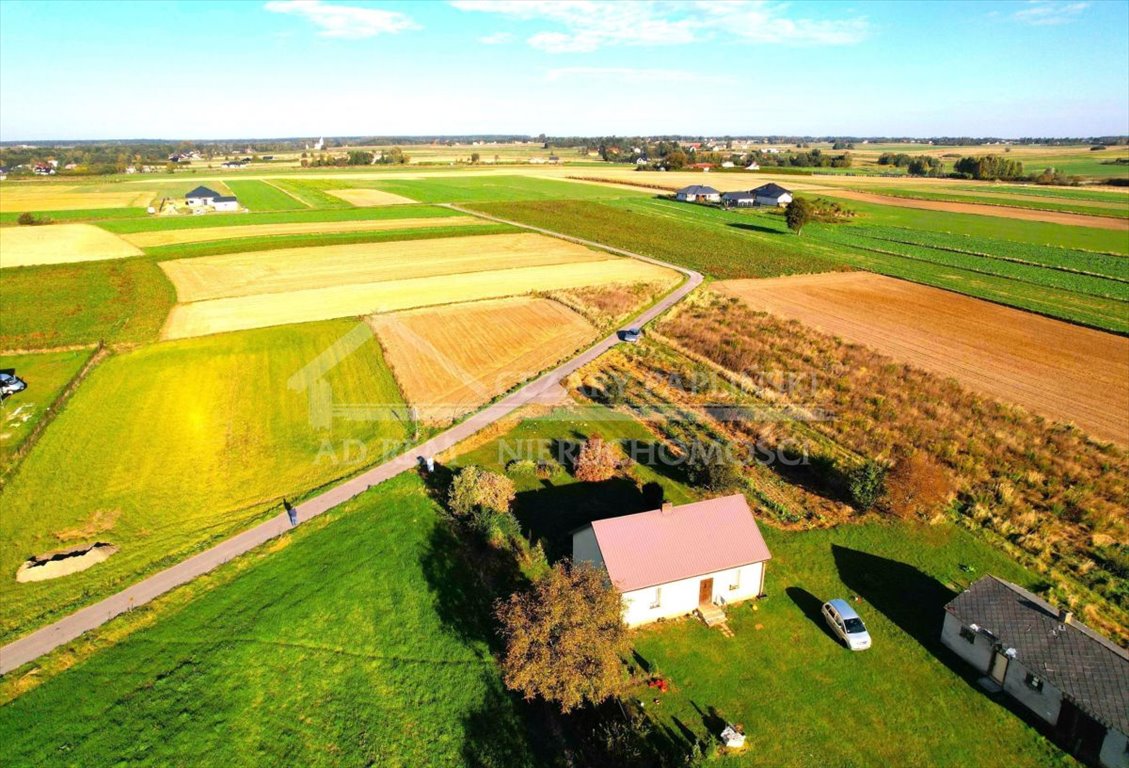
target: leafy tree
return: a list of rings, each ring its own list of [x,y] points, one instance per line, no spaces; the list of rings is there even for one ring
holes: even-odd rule
[[[581,449],[577,459],[575,475],[579,480],[586,482],[598,482],[607,480],[614,476],[618,468],[620,459],[618,452],[613,445],[603,440],[602,436],[595,434],[589,438]]]
[[[470,161],[473,165],[479,163],[480,159],[480,153],[476,152],[473,152],[470,157]]]
[[[467,517],[479,512],[508,513],[516,492],[513,481],[503,475],[485,470],[477,466],[467,466],[454,478],[449,494],[448,505],[452,513],[458,517]]]
[[[521,692],[527,700],[538,698],[558,704],[562,712],[568,712],[586,703],[599,703],[618,693],[623,683],[621,658],[630,648],[623,622],[621,597],[601,571],[587,563],[558,563],[528,591],[518,592],[495,607],[505,645],[505,653],[502,665],[505,684],[511,689]]]
[[[664,162],[666,166],[672,170],[677,170],[682,168],[687,164],[688,160],[687,156],[682,150],[676,150],[671,152],[664,157]]]
[[[744,466],[743,458],[733,453],[730,446],[720,443],[709,444],[716,450],[706,450],[706,444],[699,443],[681,447],[687,457],[686,470],[692,484],[715,493],[731,490],[740,486],[744,480],[743,470]]]
[[[864,512],[873,508],[884,495],[887,472],[887,468],[878,462],[868,461],[848,473],[848,488],[852,502],[857,509]]]
[[[802,234],[802,228],[811,221],[813,214],[812,208],[809,202],[805,198],[795,197],[787,206],[785,210],[785,217],[788,227],[799,235]]]
[[[953,492],[953,482],[943,467],[925,453],[919,451],[897,461],[886,479],[886,492],[882,502],[883,509],[892,515],[903,518],[926,518],[937,512],[950,498]]]
[[[1021,162],[993,155],[988,155],[979,157],[963,157],[954,164],[954,171],[966,177],[980,180],[1015,179],[1023,176],[1023,167]]]

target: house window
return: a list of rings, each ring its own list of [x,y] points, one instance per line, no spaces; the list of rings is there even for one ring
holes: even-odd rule
[[[1041,693],[1043,688],[1043,682],[1042,678],[1032,673],[1028,673],[1025,678],[1025,683],[1029,689]]]
[[[738,590],[740,587],[740,583],[741,569],[737,568],[739,569],[735,569],[733,583],[729,585],[729,590],[732,591]]]
[[[976,633],[968,627],[964,627],[962,626],[959,631],[960,637],[967,641],[969,644],[975,643],[976,637]]]
[[[660,586],[655,589],[655,594],[654,599],[651,605],[650,604],[650,609],[656,609],[661,607],[661,597],[662,591]]]

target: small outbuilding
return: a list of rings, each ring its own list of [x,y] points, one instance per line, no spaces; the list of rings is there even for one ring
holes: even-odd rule
[[[218,196],[214,198],[212,205],[215,211],[219,212],[228,211],[239,211],[239,205],[237,197],[233,196]]]
[[[727,207],[753,207],[756,203],[756,195],[751,191],[738,191],[734,192],[727,192],[722,194],[721,199],[722,203]]]
[[[785,206],[793,200],[793,196],[790,191],[775,183],[769,183],[750,191],[755,197],[755,205],[774,206]]]
[[[720,193],[715,189],[711,187],[703,185],[693,185],[677,190],[675,196],[677,200],[685,202],[719,202],[721,198]]]
[[[1058,609],[1019,586],[989,575],[980,579],[946,605],[941,637],[942,643],[984,675],[980,684],[991,692],[1004,692],[1050,726],[1058,740],[1085,762],[1111,768],[1129,768],[1129,652],[1074,619],[1070,612]]]
[[[623,597],[625,623],[630,626],[686,615],[704,608],[711,610],[763,594],[765,567],[771,555],[744,496],[739,494],[678,506],[664,504],[660,509],[596,521],[573,532],[573,561],[592,563],[606,570],[613,585]]]
[[[197,207],[209,205],[213,205],[217,197],[220,197],[219,193],[204,186],[200,186],[187,193],[185,197],[186,205],[190,207]]]

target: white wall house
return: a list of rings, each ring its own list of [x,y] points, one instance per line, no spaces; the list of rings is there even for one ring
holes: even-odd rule
[[[692,185],[676,191],[675,196],[677,200],[685,202],[719,202],[721,198],[720,192],[712,187],[701,185]]]
[[[625,624],[633,627],[660,619],[684,616],[704,605],[723,606],[763,595],[766,562],[772,557],[743,495],[735,495],[680,506],[664,505],[661,509],[593,522],[573,532],[573,561],[589,562],[605,569],[623,599]]]
[[[750,191],[755,197],[755,204],[759,206],[785,206],[793,200],[793,196],[791,192],[777,184],[773,183],[769,183]]]
[[[215,211],[219,212],[232,211],[239,211],[239,204],[236,196],[218,196],[214,198],[212,205]]]
[[[206,187],[200,186],[187,193],[185,197],[186,204],[190,207],[197,207],[213,205],[215,200],[220,195],[216,192]]]
[[[992,691],[1002,690],[1049,725],[1056,739],[1086,762],[1110,768],[1129,768],[1129,652],[1024,589],[992,576],[985,576],[947,605],[940,641],[975,669],[983,672],[982,685]]]

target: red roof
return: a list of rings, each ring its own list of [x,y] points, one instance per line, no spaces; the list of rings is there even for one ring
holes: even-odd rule
[[[621,591],[625,592],[768,560],[771,555],[744,496],[737,494],[680,506],[595,521],[592,526],[606,568],[613,583]]]

